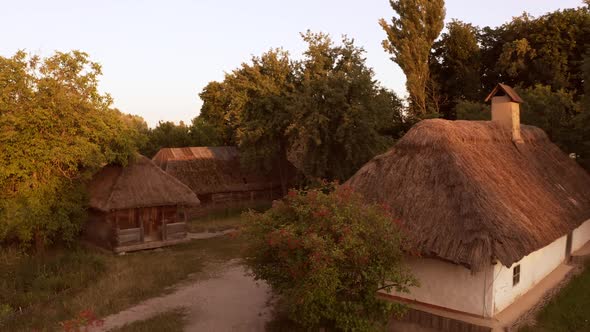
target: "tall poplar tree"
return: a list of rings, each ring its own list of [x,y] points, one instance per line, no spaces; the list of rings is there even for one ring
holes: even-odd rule
[[[400,66],[407,78],[406,85],[410,100],[410,110],[415,117],[422,118],[431,113],[427,106],[428,91],[430,87],[429,58],[431,49],[435,40],[439,35],[444,25],[445,12],[444,0],[390,0],[390,5],[397,15],[393,17],[390,24],[384,18],[378,22],[387,35],[387,39],[383,41],[383,48],[392,55],[392,60]]]
[[[451,119],[456,119],[455,106],[462,101],[476,101],[483,99],[481,85],[481,64],[480,49],[477,38],[479,32],[476,26],[456,20],[454,20],[447,24],[447,30],[435,44],[431,55],[430,66],[430,74],[438,89],[439,101],[439,111],[444,118]]]

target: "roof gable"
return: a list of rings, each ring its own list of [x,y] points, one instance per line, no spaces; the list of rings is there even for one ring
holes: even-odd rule
[[[513,88],[507,85],[500,83],[499,83],[486,98],[485,101],[486,102],[490,101],[492,98],[500,93],[504,93],[505,95],[509,97],[512,102],[520,103],[524,102],[520,96],[516,93]]]

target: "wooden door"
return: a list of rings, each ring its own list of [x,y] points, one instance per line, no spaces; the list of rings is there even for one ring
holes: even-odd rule
[[[141,220],[143,229],[144,237],[144,242],[160,240],[162,239],[161,229],[162,219],[162,213],[158,207],[148,207],[141,209]]]
[[[144,241],[150,241],[151,239],[150,224],[152,223],[151,220],[151,209],[149,208],[142,208],[141,211],[141,219],[144,236]]]

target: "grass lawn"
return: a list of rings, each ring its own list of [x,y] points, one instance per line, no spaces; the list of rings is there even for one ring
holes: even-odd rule
[[[236,229],[240,227],[243,221],[243,219],[239,216],[232,216],[224,218],[213,219],[209,220],[204,219],[193,220],[188,223],[188,231],[196,233],[207,232],[218,232],[230,229]]]
[[[240,256],[243,243],[241,239],[224,236],[206,240],[192,241],[188,243],[155,251],[142,251],[120,256],[102,253],[80,247],[68,249],[55,249],[41,256],[26,256],[13,251],[0,252],[0,331],[28,331],[35,329],[42,331],[52,331],[59,328],[58,322],[75,318],[82,310],[90,310],[100,317],[117,312],[145,299],[170,291],[169,287],[187,278],[197,278],[206,274],[203,268],[208,263],[226,261]]]
[[[555,296],[539,313],[537,317],[537,325],[533,327],[526,327],[520,330],[521,332],[544,331],[569,331],[573,332],[590,331],[590,264],[586,264],[584,271],[578,275]]]
[[[271,207],[271,203],[265,202],[261,202],[251,207],[236,207],[228,208],[213,212],[210,213],[206,216],[190,220],[187,225],[189,232],[199,233],[202,232],[218,232],[230,229],[239,228],[243,222],[242,213],[251,209],[257,211],[262,212]]]
[[[177,309],[158,314],[146,320],[134,322],[117,329],[112,330],[112,332],[148,332],[155,331],[178,332],[182,332],[185,324],[185,312],[181,309]]]

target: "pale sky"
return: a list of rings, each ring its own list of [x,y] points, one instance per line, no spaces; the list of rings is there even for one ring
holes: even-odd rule
[[[10,56],[20,49],[44,56],[50,55],[54,50],[65,51],[76,49],[89,53],[92,60],[102,64],[101,90],[110,93],[121,111],[142,116],[152,127],[160,120],[183,121],[188,122],[198,114],[202,103],[197,95],[208,82],[223,79],[224,72],[229,72],[254,55],[259,55],[273,47],[282,47],[298,58],[305,47],[298,33],[308,29],[330,33],[337,41],[343,33],[355,39],[357,45],[366,48],[367,64],[375,69],[377,80],[400,95],[405,95],[405,78],[402,71],[391,61],[380,45],[385,35],[376,22],[383,17],[388,19],[393,15],[388,0],[302,0],[292,1],[270,0],[198,0],[188,1],[90,0],[15,1],[3,0],[0,13],[0,56]],[[487,1],[446,0],[447,21],[455,18],[481,26],[498,26],[525,11],[537,16],[557,9],[583,6],[582,0],[503,0]]]

